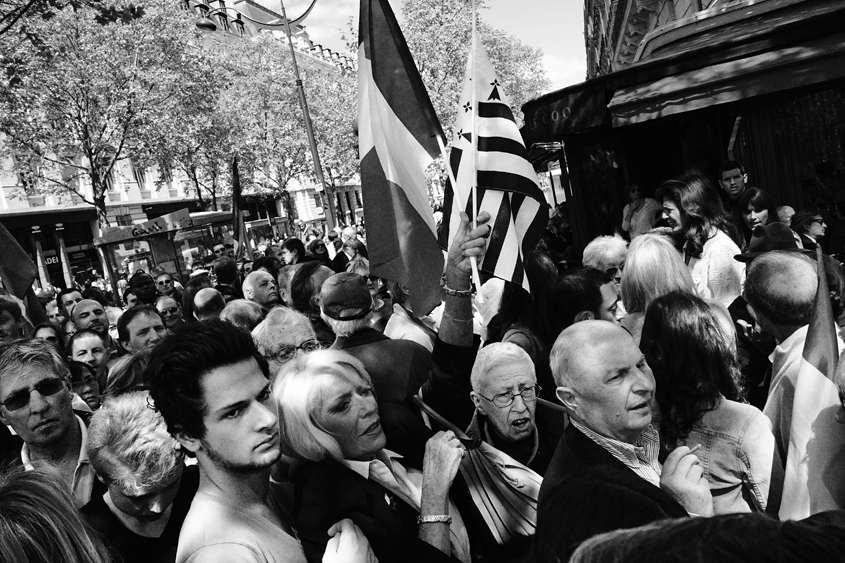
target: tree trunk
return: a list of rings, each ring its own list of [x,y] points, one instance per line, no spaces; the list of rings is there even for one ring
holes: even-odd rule
[[[196,194],[200,207],[204,210],[206,210],[206,205],[204,201],[202,196],[200,184],[199,185],[197,170],[195,166],[191,166],[189,169],[189,178],[193,181],[195,188]]]
[[[216,176],[212,177],[212,207],[213,211],[218,211],[217,202],[217,194],[216,196],[217,187]]]

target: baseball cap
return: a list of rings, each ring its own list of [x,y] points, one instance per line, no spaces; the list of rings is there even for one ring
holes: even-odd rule
[[[321,289],[321,308],[324,314],[330,318],[343,321],[361,319],[371,312],[373,302],[365,278],[357,274],[348,272],[343,272],[329,277],[324,283]]]

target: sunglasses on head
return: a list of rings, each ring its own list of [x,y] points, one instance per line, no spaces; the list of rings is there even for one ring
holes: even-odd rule
[[[50,378],[39,382],[30,390],[22,390],[12,394],[6,400],[1,403],[7,410],[12,411],[20,410],[29,404],[32,390],[37,391],[44,397],[55,395],[65,388],[64,380],[56,378]]]

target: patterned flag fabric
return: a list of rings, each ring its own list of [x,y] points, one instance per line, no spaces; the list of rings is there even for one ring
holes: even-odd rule
[[[820,250],[818,250],[818,288],[801,360],[794,381],[788,383],[794,386],[791,405],[786,399],[790,393],[772,393],[764,411],[776,424],[781,420],[788,421],[787,435],[780,437],[787,447],[783,491],[779,514],[781,521],[802,519],[819,512],[845,507],[845,428],[834,419],[840,404],[837,389],[832,380],[839,355],[832,308]]]
[[[387,0],[362,0],[359,26],[359,155],[371,274],[407,285],[414,313],[425,315],[441,302],[439,283],[444,264],[443,255],[438,246],[432,208],[429,201],[425,170],[440,152],[436,137],[444,135],[421,78],[390,6]]]
[[[444,201],[444,222],[439,239],[440,245],[447,249],[459,224],[459,211],[465,211],[471,217],[477,215],[473,209],[472,186],[477,185],[478,212],[487,211],[491,216],[492,234],[480,268],[498,277],[518,284],[529,290],[523,262],[536,245],[548,223],[548,206],[537,182],[536,173],[527,158],[527,152],[501,84],[482,44],[474,37],[459,105],[449,165],[452,169],[457,186],[447,185]]]

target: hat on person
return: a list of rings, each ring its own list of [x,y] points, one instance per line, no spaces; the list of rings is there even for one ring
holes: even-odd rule
[[[764,253],[777,250],[788,251],[795,251],[810,255],[814,253],[801,248],[792,230],[786,224],[778,222],[774,222],[764,226],[759,225],[754,228],[748,249],[745,253],[739,254],[734,256],[735,260],[746,263],[750,262],[758,256]]]
[[[324,283],[321,289],[321,307],[324,314],[330,318],[342,321],[361,319],[371,312],[373,302],[366,281],[362,276],[348,272],[342,272],[329,277]]]

